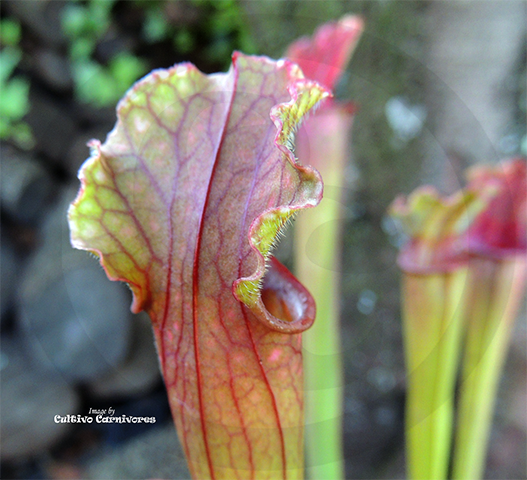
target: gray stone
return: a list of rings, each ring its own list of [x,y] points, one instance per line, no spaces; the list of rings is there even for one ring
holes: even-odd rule
[[[36,150],[44,154],[55,164],[63,165],[67,160],[66,154],[76,134],[76,125],[73,118],[66,109],[54,102],[44,94],[34,89],[30,90],[30,102],[31,108],[26,117],[27,123],[31,126],[36,142]]]
[[[40,164],[32,156],[18,151],[7,145],[2,145],[0,152],[0,164],[1,168],[0,183],[0,197],[3,210],[15,219],[25,223],[32,223],[40,218],[42,211],[42,206],[50,199],[53,186],[52,179]]]
[[[65,40],[61,26],[61,11],[65,2],[49,0],[26,0],[22,1],[16,0],[4,0],[3,5],[7,11],[18,18],[22,24],[30,28],[32,32],[49,45],[61,46]]]
[[[54,422],[54,415],[77,414],[80,402],[77,393],[59,376],[52,376],[38,368],[36,364],[30,361],[23,344],[18,338],[10,339],[3,337],[1,343],[0,365],[1,373],[0,379],[1,389],[2,414],[0,418],[0,432],[2,440],[0,455],[2,460],[13,460],[39,455],[51,446],[69,431],[71,424]]]
[[[190,477],[184,456],[173,425],[168,425],[150,431],[132,440],[121,447],[106,451],[97,457],[91,460],[87,466],[86,478],[99,480],[128,479],[152,479],[157,478],[166,480],[175,479],[188,480]]]
[[[33,353],[48,369],[55,370],[73,381],[86,381],[97,377],[117,367],[124,358],[128,349],[130,334],[130,295],[122,284],[109,281],[97,260],[85,252],[75,250],[70,246],[66,214],[69,203],[75,196],[75,191],[67,191],[50,216],[43,229],[43,245],[30,260],[27,266],[20,290],[20,316],[24,332]]]
[[[0,313],[2,320],[2,324],[4,324],[5,315],[13,303],[13,299],[18,283],[18,276],[20,265],[20,260],[13,247],[10,241],[2,236],[0,244]]]
[[[54,51],[49,49],[40,49],[34,54],[33,59],[37,74],[43,80],[52,88],[60,92],[69,90],[73,87],[73,83],[70,69],[70,65],[67,59],[63,57]]]
[[[101,377],[96,379],[88,384],[91,393],[100,398],[122,397],[143,394],[149,391],[161,381],[160,368],[150,319],[146,313],[141,313],[132,320],[132,338],[127,357],[124,362]]]

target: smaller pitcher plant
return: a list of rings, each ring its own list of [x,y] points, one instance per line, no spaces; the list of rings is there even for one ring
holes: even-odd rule
[[[527,170],[525,161],[517,159],[495,167],[476,167],[468,171],[468,189],[479,192],[491,185],[496,191],[496,195],[471,225],[468,238],[470,258],[467,284],[469,288],[465,322],[466,326],[465,348],[461,375],[459,403],[452,476],[453,480],[470,480],[482,478],[494,404],[514,322],[525,293],[525,284],[527,269]]]
[[[414,192],[408,199],[398,198],[391,207],[391,214],[401,222],[410,238],[399,255],[398,263],[402,271],[402,304],[403,334],[407,375],[406,424],[407,464],[408,478],[415,480],[440,480],[447,478],[454,414],[454,391],[462,337],[468,269],[468,260],[463,256],[458,256],[457,242],[462,239],[471,220],[484,206],[482,200],[472,192],[461,192],[447,199],[441,198],[435,190],[429,187],[423,187]]]
[[[457,414],[453,479],[475,480],[481,477],[491,416],[497,385],[513,321],[523,294],[525,275],[525,187],[525,161],[513,160],[493,169],[481,167],[470,170],[467,188],[444,200],[432,187],[421,187],[407,199],[399,197],[391,207],[391,215],[400,221],[409,239],[399,255],[398,262],[402,270],[403,327],[407,376],[406,431],[408,477],[412,479],[446,479],[449,471],[455,414],[454,397],[460,359],[463,354],[460,403]]]
[[[302,283],[309,289],[317,304],[317,320],[312,328],[304,334],[304,358],[305,380],[307,473],[312,479],[338,480],[344,478],[344,459],[342,451],[342,430],[344,383],[340,339],[340,276],[341,214],[346,166],[350,159],[350,146],[351,128],[355,109],[352,103],[327,98],[321,105],[317,112],[304,122],[298,134],[296,153],[301,162],[315,167],[324,179],[326,193],[331,189],[332,195],[325,195],[318,207],[299,216],[295,226],[295,272]],[[325,24],[318,28],[312,38],[301,38],[289,46],[286,57],[298,64],[306,76],[331,89],[335,87],[345,70],[364,28],[363,20],[359,16],[346,15],[338,21]],[[317,257],[323,261],[316,265],[306,254],[306,246],[313,233],[322,227],[325,231],[316,246]]]

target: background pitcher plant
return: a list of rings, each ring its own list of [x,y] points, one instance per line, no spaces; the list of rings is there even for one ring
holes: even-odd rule
[[[340,316],[340,293],[341,210],[345,201],[343,197],[345,170],[350,160],[351,129],[355,107],[352,103],[331,98],[324,101],[316,113],[304,122],[298,134],[297,154],[301,162],[312,165],[322,174],[325,186],[325,196],[318,208],[300,215],[295,225],[295,271],[302,282],[310,290],[317,304],[317,322],[304,336],[304,353],[306,408],[306,442],[308,477],[315,479],[321,478],[334,480],[344,478],[344,459],[342,451],[342,436],[344,383],[341,353]],[[346,15],[339,20],[325,24],[318,28],[312,38],[303,37],[292,43],[286,52],[286,56],[297,63],[308,77],[332,89],[337,85],[362,34],[364,23],[360,16]],[[307,256],[306,247],[313,234],[322,230],[324,232],[315,246],[319,262],[315,263]]]
[[[499,382],[515,320],[525,295],[525,284],[527,272],[527,170],[524,159],[514,159],[495,166],[477,166],[468,171],[468,188],[480,193],[487,188],[494,188],[497,194],[471,225],[469,235],[470,266],[468,283],[466,321],[466,337],[460,385],[460,394],[453,466],[453,478],[457,480],[470,480],[482,478],[494,407],[498,392]]]
[[[478,195],[472,191],[461,191],[447,198],[442,198],[434,188],[425,186],[414,191],[408,198],[398,197],[390,208],[391,216],[400,222],[408,240],[399,254],[398,263],[403,273],[401,291],[404,347],[407,376],[407,389],[405,423],[408,479],[446,479],[448,471],[454,415],[454,393],[460,354],[466,305],[466,290],[469,266],[466,252],[468,247],[467,230],[475,215],[483,209],[491,194],[487,189],[486,195]]]
[[[478,166],[469,170],[467,187],[448,198],[442,198],[430,187],[420,187],[408,199],[398,198],[391,207],[391,214],[402,222],[409,239],[399,254],[398,262],[403,272],[402,300],[407,380],[406,431],[408,476],[413,479],[436,479],[447,478],[451,461],[451,446],[454,450],[452,479],[477,480],[482,476],[494,402],[512,328],[524,293],[526,270],[526,163],[519,158],[494,167]],[[460,369],[461,373],[459,388],[459,404],[455,403],[455,383]]]

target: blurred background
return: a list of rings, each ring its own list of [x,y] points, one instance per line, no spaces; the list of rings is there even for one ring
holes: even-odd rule
[[[126,286],[109,281],[95,259],[70,247],[65,211],[78,190],[77,170],[89,154],[86,144],[92,137],[103,141],[115,122],[115,104],[134,81],[153,69],[188,60],[207,73],[227,70],[233,49],[279,58],[292,40],[312,33],[317,25],[350,12],[363,15],[367,27],[336,95],[358,105],[352,135],[352,152],[346,172],[342,273],[342,341],[345,364],[346,393],[344,423],[347,479],[404,478],[403,415],[405,384],[399,306],[399,275],[395,262],[400,236],[384,212],[398,193],[409,193],[424,182],[433,184],[446,194],[463,186],[463,169],[476,162],[495,163],[503,158],[527,153],[526,112],[527,3],[523,1],[460,1],[366,0],[362,1],[156,0],[19,1],[5,0],[0,4],[1,306],[1,477],[5,479],[48,479],[189,478],[172,423],[147,316],[130,314],[131,296]],[[524,312],[518,320],[500,389],[485,479],[526,479],[527,393],[527,327]],[[156,416],[156,424],[127,425],[54,423],[54,415],[79,414],[111,407],[120,415]],[[277,253],[286,263],[291,261],[291,231]],[[306,256],[316,264],[317,252],[306,247]]]

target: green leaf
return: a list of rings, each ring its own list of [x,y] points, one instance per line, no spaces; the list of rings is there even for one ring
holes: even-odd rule
[[[4,46],[17,46],[21,38],[21,28],[19,23],[11,19],[7,18],[0,21],[0,44]]]
[[[29,84],[26,80],[19,78],[14,78],[2,87],[2,92],[0,96],[0,116],[15,120],[21,119],[27,112],[29,108],[28,93],[29,95]]]
[[[88,19],[86,8],[81,5],[73,3],[70,3],[65,5],[62,11],[61,24],[62,22],[62,28],[65,34],[71,38],[76,38],[85,34],[88,29],[87,25],[89,20]]]
[[[12,47],[6,47],[0,51],[0,85],[5,84],[22,58],[22,53],[18,48]],[[4,96],[3,92],[1,96]]]
[[[115,57],[110,61],[109,68],[111,74],[115,81],[116,87],[116,93],[120,98],[128,88],[140,77],[146,73],[146,62],[145,62],[139,58],[128,53],[121,53]]]
[[[169,29],[167,21],[164,17],[160,9],[156,8],[157,9],[150,9],[146,10],[146,14],[145,21],[143,25],[143,36],[147,42],[152,43],[158,42],[164,40],[168,35]]]

